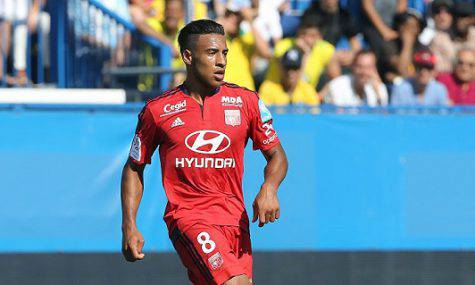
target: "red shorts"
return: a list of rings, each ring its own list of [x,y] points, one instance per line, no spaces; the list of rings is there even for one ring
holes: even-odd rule
[[[175,248],[183,264],[187,268],[189,278],[192,283],[201,285],[214,284],[220,285],[235,276],[244,274],[252,280],[252,252],[249,232],[237,226],[227,226],[195,224],[182,233],[177,226],[173,231],[170,237]]]

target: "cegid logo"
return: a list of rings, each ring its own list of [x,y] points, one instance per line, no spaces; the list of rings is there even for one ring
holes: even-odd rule
[[[263,140],[263,144],[266,145],[270,144],[272,142],[277,138],[277,134],[275,132],[272,136],[267,139]]]
[[[169,104],[165,105],[163,111],[165,112],[161,116],[171,115],[172,114],[184,111],[186,110],[186,99],[175,104]]]
[[[215,154],[220,153],[226,150],[231,144],[229,137],[225,134],[217,131],[209,130],[200,130],[202,131],[197,131],[190,134],[185,138],[185,145],[191,150],[198,153],[205,154]]]

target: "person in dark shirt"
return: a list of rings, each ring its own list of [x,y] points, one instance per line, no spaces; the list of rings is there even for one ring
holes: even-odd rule
[[[327,41],[336,46],[340,40],[344,37],[348,38],[350,41],[356,36],[358,32],[356,24],[350,16],[348,11],[340,7],[338,0],[322,0],[313,3],[304,13],[302,17],[303,19],[308,18],[320,18],[325,24],[321,29],[322,37]]]
[[[378,60],[378,71],[383,80],[387,83],[389,81],[386,77],[386,74],[389,70],[397,72],[396,68],[390,64],[388,52],[393,53],[394,49],[393,41],[399,37],[398,31],[394,29],[394,16],[407,10],[407,0],[361,0],[362,12],[362,29],[364,36],[370,47],[375,53]]]
[[[340,7],[338,0],[322,0],[313,3],[304,13],[301,20],[315,19],[322,23],[320,30],[324,40],[337,47],[336,56],[341,66],[349,66],[353,60],[354,56],[361,48],[361,44],[357,36],[358,32],[357,25],[356,23],[347,10]],[[339,49],[339,45],[345,38],[349,43],[349,49]]]

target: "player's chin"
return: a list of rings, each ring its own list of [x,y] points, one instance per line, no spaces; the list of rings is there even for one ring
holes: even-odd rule
[[[213,76],[213,78],[211,78],[210,82],[209,82],[212,87],[216,88],[221,86],[224,82],[224,77],[217,76]]]

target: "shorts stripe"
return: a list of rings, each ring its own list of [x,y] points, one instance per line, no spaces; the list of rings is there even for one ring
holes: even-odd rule
[[[209,282],[210,282],[214,279],[209,270],[203,261],[200,255],[197,253],[195,248],[187,242],[183,237],[184,236],[180,237],[180,240],[185,247],[187,248],[188,252],[194,261],[195,264],[198,268],[205,279]]]
[[[193,243],[189,240],[187,236],[182,234],[178,229],[175,229],[172,234],[172,240],[175,244],[176,241],[180,241],[186,249],[193,260],[194,263],[201,273],[207,282],[211,282],[214,279],[209,269],[206,265],[202,258],[199,254],[194,247]]]

